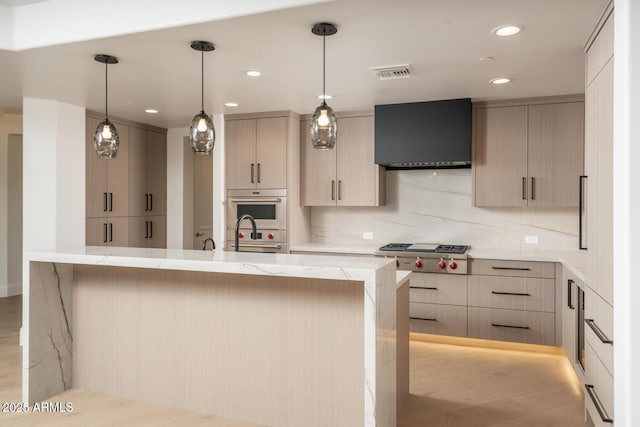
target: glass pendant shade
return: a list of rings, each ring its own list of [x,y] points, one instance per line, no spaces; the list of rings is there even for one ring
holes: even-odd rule
[[[215,142],[215,131],[212,120],[204,111],[201,111],[193,118],[190,130],[190,137],[192,148],[195,154],[200,155],[211,155]]]
[[[332,108],[324,102],[319,106],[317,107],[312,117],[310,129],[311,137],[311,141],[315,149],[332,149],[335,145],[337,138],[337,120]]]
[[[114,124],[106,117],[102,122],[99,123],[94,134],[93,142],[95,151],[98,158],[104,158],[113,159],[116,157],[119,145],[119,137],[118,132]]]

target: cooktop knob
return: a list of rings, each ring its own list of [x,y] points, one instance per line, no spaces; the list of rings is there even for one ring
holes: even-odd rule
[[[421,260],[419,259],[421,258],[417,258],[416,263],[415,261],[415,266],[418,268],[422,268],[423,264]]]
[[[269,233],[268,235],[268,239],[272,239],[270,240],[274,239],[274,237],[273,233]]]
[[[401,266],[400,265],[400,263],[397,257],[395,257],[396,268],[397,267]]]
[[[453,270],[457,269],[457,264],[456,262],[452,260],[449,265],[449,268]]]
[[[239,232],[238,235],[239,238],[244,238],[244,236],[243,232]]]
[[[439,261],[438,267],[443,270],[446,269],[446,264],[442,258],[441,257],[440,263]]]

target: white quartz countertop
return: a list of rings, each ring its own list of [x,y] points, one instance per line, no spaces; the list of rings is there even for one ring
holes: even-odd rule
[[[584,252],[579,250],[569,251],[542,250],[530,249],[512,249],[478,248],[472,247],[469,252],[469,257],[479,259],[497,259],[527,261],[560,262],[583,281],[586,262],[586,256]],[[333,244],[315,243],[308,243],[292,246],[291,250],[295,252],[303,252],[311,254],[315,253],[317,254],[326,253],[364,255],[372,255],[382,245],[378,244],[368,246],[364,245]]]
[[[242,252],[161,249],[114,247],[99,247],[87,246],[77,248],[52,250],[39,252],[29,252],[24,255],[30,261],[143,268],[214,272],[245,274],[270,275],[349,280],[363,280],[373,272],[393,262],[389,259],[366,257],[273,254]]]

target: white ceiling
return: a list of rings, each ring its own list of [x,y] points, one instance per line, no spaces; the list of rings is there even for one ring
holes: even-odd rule
[[[31,4],[44,2],[50,0],[0,0],[0,5],[2,5],[14,7],[18,7],[27,5]]]
[[[376,104],[470,97],[474,99],[496,99],[561,94],[582,93],[584,85],[583,46],[607,0],[342,0],[332,2],[168,29],[15,52],[0,51],[0,108],[20,108],[22,97],[54,99],[100,111],[104,110],[104,66],[92,60],[94,54],[105,53],[117,56],[121,63],[109,67],[109,114],[166,127],[186,127],[200,107],[200,54],[189,47],[191,40],[208,40],[216,44],[216,51],[205,54],[205,110],[210,113],[233,113],[290,109],[302,113],[313,112],[322,89],[322,39],[309,31],[314,23],[324,21],[335,23],[339,33],[327,38],[327,92],[335,97],[328,103],[336,110],[370,108]],[[409,79],[377,81],[369,71],[369,67],[409,63],[415,76]],[[522,25],[522,33],[511,38],[499,39],[489,33],[493,28],[506,23]],[[514,79],[510,85],[496,86],[489,84],[490,78],[508,76]],[[263,72],[260,78],[247,78],[243,72],[254,67]],[[152,107],[161,111],[156,115],[145,114],[143,110]],[[224,107],[227,101],[239,102],[239,108]],[[494,61],[479,61],[486,56],[494,57]]]

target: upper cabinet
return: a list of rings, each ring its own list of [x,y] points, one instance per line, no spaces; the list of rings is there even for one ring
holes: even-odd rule
[[[306,117],[301,122],[301,153],[302,203],[306,206],[379,206],[385,204],[384,191],[384,168],[374,163],[374,117],[372,113],[338,113],[338,139],[333,150],[318,150],[313,148],[310,139],[310,118]]]
[[[288,122],[287,117],[267,117],[261,118],[226,119],[226,139],[227,189],[282,189],[287,187],[287,156]]]
[[[584,103],[580,96],[544,99],[517,100],[500,103],[478,103],[474,105],[473,190],[474,205],[480,207],[577,207],[579,199],[579,177],[583,174],[584,162]]]

